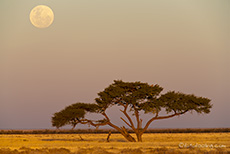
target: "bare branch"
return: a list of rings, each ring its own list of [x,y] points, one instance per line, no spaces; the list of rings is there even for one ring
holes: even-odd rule
[[[79,120],[79,123],[84,124],[89,124],[97,128],[100,126],[103,126],[108,124],[108,121],[107,121],[103,123],[95,123],[91,120],[85,119],[81,119],[83,120]]]
[[[180,113],[176,113],[178,112],[174,111],[175,113],[171,115],[158,117],[158,113],[159,114],[157,110],[156,116],[150,119],[146,124],[144,128],[141,133],[142,134],[146,131],[150,124],[155,120],[161,119],[165,119],[180,115],[185,113],[189,110],[186,110]]]
[[[129,121],[130,124],[129,123],[129,127],[130,125],[131,127],[136,133],[136,129],[132,120],[128,114],[127,113],[128,104],[127,103],[124,107],[124,108],[123,112],[122,110],[120,110],[126,117]]]
[[[189,111],[188,109],[183,112],[179,113],[180,114],[184,114]]]
[[[135,112],[135,114],[137,122],[137,129],[139,132],[140,127],[141,128],[140,124],[139,113],[135,105],[133,105]]]
[[[146,124],[141,133],[142,135],[144,133],[152,122],[153,121],[158,117],[159,112],[157,110],[156,113],[155,117],[151,118]]]
[[[106,117],[104,118],[108,119],[106,120],[110,122],[110,120],[105,112],[102,112],[102,115]]]
[[[102,112],[102,115],[106,117],[104,118],[106,118],[108,123],[106,123],[110,126],[114,128],[122,134],[128,141],[135,142],[135,140],[131,135],[127,134],[127,130],[126,132],[125,130],[120,128],[112,123],[111,122],[109,118],[105,112]]]
[[[108,125],[109,125],[119,131],[122,132],[122,130],[117,126],[112,123],[111,122],[109,118],[105,112],[102,112],[102,115],[107,119]]]
[[[188,110],[185,110],[185,111],[178,113],[175,111],[174,110],[175,113],[171,115],[167,116],[158,117],[156,118],[157,120],[160,119],[165,119],[173,117],[179,115],[186,113]]]
[[[122,104],[124,103],[118,102],[118,104],[124,107],[128,105],[126,105]]]
[[[132,128],[132,126],[126,121],[121,117],[120,117],[128,126]]]

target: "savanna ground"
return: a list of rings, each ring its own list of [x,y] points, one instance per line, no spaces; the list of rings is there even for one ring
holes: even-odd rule
[[[106,141],[108,134],[0,134],[0,153],[3,154],[51,154],[49,153],[56,154],[91,154],[116,154],[120,153],[127,154],[137,154],[168,153],[230,153],[230,132],[226,133],[147,133],[143,135],[143,142],[128,142],[124,139],[122,135],[118,134],[112,134],[110,137],[110,142]]]

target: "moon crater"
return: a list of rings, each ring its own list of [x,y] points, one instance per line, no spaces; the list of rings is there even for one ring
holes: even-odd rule
[[[46,28],[50,26],[53,22],[54,18],[54,14],[52,10],[52,9],[47,6],[43,5],[39,5],[35,7],[31,10],[30,15],[30,20],[33,25],[38,28]]]

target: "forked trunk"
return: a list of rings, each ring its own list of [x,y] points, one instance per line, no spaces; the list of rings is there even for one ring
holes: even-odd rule
[[[110,122],[108,122],[108,126],[109,125],[114,128],[122,134],[128,141],[132,142],[136,142],[135,138],[134,138],[129,134],[125,128],[126,127],[123,127],[119,128],[119,127],[115,125]]]
[[[136,134],[138,142],[142,142],[142,134],[139,132],[137,133]]]
[[[129,134],[125,134],[121,133],[128,141],[132,142],[136,142],[135,138],[134,138],[130,135]]]
[[[134,138],[129,134],[125,128],[126,127],[120,127],[122,128],[122,132],[121,133],[128,141],[132,142],[136,142],[135,138]]]

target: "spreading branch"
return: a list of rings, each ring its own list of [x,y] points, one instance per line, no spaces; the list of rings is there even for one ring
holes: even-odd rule
[[[133,105],[136,118],[137,122],[137,130],[139,131],[142,126],[141,125],[139,116],[139,112],[136,107],[137,106]]]
[[[136,131],[136,129],[132,120],[128,114],[127,112],[128,104],[124,105],[124,104],[120,102],[118,103],[124,107],[124,110],[120,110],[126,117],[130,123],[129,125],[126,121],[123,120],[125,123],[135,131]],[[123,119],[123,118],[122,117],[122,119]]]
[[[89,124],[97,128],[100,126],[103,126],[108,124],[108,122],[107,121],[103,123],[95,123],[91,120],[86,119],[77,120],[80,122],[78,123],[85,124]]]
[[[102,112],[102,114],[108,121],[108,125],[112,127],[121,133],[128,141],[132,142],[136,142],[136,141],[132,136],[127,133],[126,129],[123,128],[125,127],[120,128],[111,122],[109,118],[105,112]]]
[[[121,117],[119,118],[124,121],[131,129],[133,127],[125,120]]]
[[[68,106],[59,112],[55,113],[52,118],[52,126],[59,128],[65,125],[72,125],[73,129],[78,123],[91,125],[97,128],[100,126],[108,125],[112,127],[121,133],[128,141],[135,142],[136,140],[132,137],[124,126],[119,126],[112,123],[110,119],[105,112],[107,108],[112,106],[117,105],[124,107],[120,111],[125,115],[119,118],[124,122],[125,125],[133,130],[137,137],[137,140],[141,142],[142,140],[142,135],[147,129],[154,120],[158,120],[170,118],[181,115],[189,111],[193,111],[199,113],[203,113],[208,114],[212,108],[212,104],[210,104],[210,99],[202,97],[198,97],[192,94],[184,94],[179,92],[171,91],[164,94],[159,94],[162,92],[163,88],[158,85],[149,85],[148,83],[136,82],[124,82],[120,80],[115,80],[113,84],[110,85],[101,92],[97,93],[99,97],[95,99],[96,103],[76,103]],[[105,118],[102,120],[96,121],[84,118],[87,113],[97,113],[102,114]],[[147,113],[151,113],[156,114],[148,120],[143,129],[142,128],[142,120],[140,116],[141,112]],[[159,112],[163,110],[167,111],[167,115],[160,116]],[[135,120],[137,125],[134,125],[133,119]],[[133,112],[130,114],[128,113]]]
[[[166,116],[162,116],[158,117],[159,113],[158,111],[157,111],[155,116],[148,121],[142,131],[142,134],[146,131],[150,124],[155,120],[164,119],[171,118],[175,116],[178,116],[187,112],[189,110],[185,110],[185,111],[178,113],[175,111],[174,114]]]

